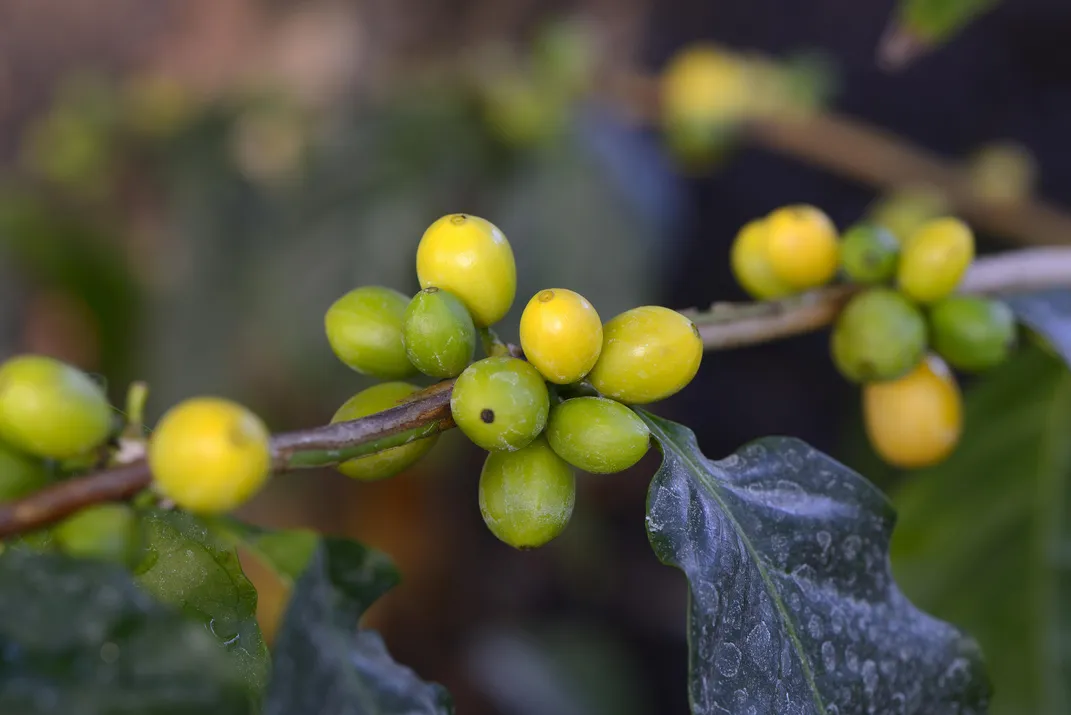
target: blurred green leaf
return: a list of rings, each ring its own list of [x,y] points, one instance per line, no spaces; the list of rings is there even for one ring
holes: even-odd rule
[[[295,588],[275,646],[272,678],[264,715],[448,715],[454,712],[448,693],[440,686],[422,681],[410,670],[393,662],[378,633],[357,630],[359,620],[369,605],[397,583],[397,572],[383,555],[350,541],[325,537]]]
[[[137,576],[138,584],[161,601],[178,607],[186,614],[199,620],[230,655],[242,674],[252,697],[259,698],[267,679],[269,665],[268,654],[256,619],[257,591],[242,571],[235,549],[218,536],[205,522],[190,514],[174,511],[155,510],[143,514],[150,565]]]
[[[815,715],[830,713],[978,714],[986,711],[989,689],[978,645],[954,628],[918,610],[902,594],[891,576],[887,548],[894,521],[893,510],[880,492],[859,475],[797,439],[769,438],[752,443],[717,463],[702,455],[691,430],[641,411],[665,457],[650,487],[646,531],[661,561],[683,570],[689,581],[690,702],[694,713],[796,713]]]
[[[897,10],[897,18],[904,28],[928,43],[934,44],[942,42],[948,39],[981,14],[990,10],[998,4],[999,0],[900,0]]]
[[[22,715],[68,714],[91,715],[245,715],[251,711],[244,683],[233,662],[219,649],[200,625],[159,604],[136,587],[125,570],[99,562],[78,560],[55,554],[37,554],[21,549],[10,549],[0,556],[0,652],[4,653],[0,673],[0,712]]]
[[[213,530],[229,540],[235,545],[247,548],[289,586],[298,579],[308,565],[320,542],[320,537],[313,531],[301,529],[273,530],[267,529],[233,519],[221,519],[211,522]]]
[[[1071,500],[1071,375],[1058,361],[1033,347],[981,381],[966,397],[966,428],[963,442],[949,460],[939,466],[908,474],[893,500],[901,517],[892,549],[895,571],[906,592],[923,607],[975,634],[986,652],[994,685],[992,715],[1026,715],[1071,712]]]

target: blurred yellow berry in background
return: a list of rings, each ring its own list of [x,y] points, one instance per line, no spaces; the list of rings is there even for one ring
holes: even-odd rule
[[[768,257],[773,274],[781,281],[797,290],[805,290],[821,286],[829,282],[836,274],[839,263],[838,231],[828,216],[818,208],[808,205],[800,204],[782,207],[770,213],[766,220]]]
[[[742,288],[752,297],[758,300],[772,300],[785,297],[795,292],[792,286],[780,279],[774,272],[769,258],[768,241],[769,233],[767,220],[763,219],[756,219],[745,225],[738,233],[731,247],[730,260],[731,268],[735,278]]]

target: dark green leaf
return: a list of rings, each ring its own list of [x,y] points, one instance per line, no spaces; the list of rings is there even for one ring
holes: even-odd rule
[[[8,549],[0,559],[0,712],[21,715],[242,715],[251,712],[244,682],[233,661],[220,650],[201,625],[156,602],[135,585],[126,571],[100,562],[73,559],[59,554],[39,554],[21,549]]]
[[[383,555],[350,541],[325,538],[296,586],[274,649],[273,674],[264,715],[449,715],[453,710],[448,693],[440,686],[421,681],[414,672],[392,661],[379,636],[371,631],[357,631],[358,621],[368,606],[397,583],[397,573]]]
[[[232,657],[245,677],[251,695],[258,698],[267,680],[269,663],[267,651],[256,619],[257,595],[255,588],[243,573],[235,549],[213,532],[206,523],[188,513],[159,510],[145,513],[144,519],[150,566],[137,576],[138,584],[162,602],[175,605],[185,613],[200,620]]]
[[[894,570],[905,591],[922,606],[974,633],[984,648],[994,686],[992,715],[1025,715],[1071,713],[1071,375],[1057,360],[1036,349],[1027,349],[1005,366],[985,377],[966,397],[966,429],[962,443],[946,463],[906,475],[894,499],[901,519],[893,543]]]
[[[780,715],[855,715],[862,713],[929,715],[984,713],[988,700],[988,685],[977,644],[952,627],[917,610],[898,589],[890,574],[887,547],[895,516],[882,494],[862,477],[796,439],[768,438],[753,443],[720,462],[702,456],[691,430],[641,411],[665,457],[649,491],[647,532],[659,559],[684,571],[689,581],[690,698],[694,714],[776,713]]]
[[[1011,296],[1005,299],[1020,321],[1044,337],[1053,348],[1071,365],[1071,290],[1050,290],[1034,293]]]

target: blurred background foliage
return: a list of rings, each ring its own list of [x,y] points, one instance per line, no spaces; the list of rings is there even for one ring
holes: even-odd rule
[[[1071,31],[1071,10],[1056,0],[1028,0],[983,14],[953,42],[896,76],[879,68],[874,52],[895,11],[893,2],[759,0],[752,3],[634,0],[563,2],[452,0],[152,0],[0,0],[0,351],[37,351],[67,359],[101,376],[118,405],[132,379],[151,383],[150,422],[173,402],[196,393],[230,396],[252,406],[278,431],[321,423],[367,382],[335,361],[323,337],[322,313],[337,296],[360,284],[381,284],[415,292],[414,249],[425,227],[443,213],[467,210],[502,226],[514,246],[519,268],[518,301],[502,330],[510,340],[526,298],[546,286],[567,286],[589,297],[604,317],[653,301],[680,309],[744,297],[729,275],[727,247],[739,226],[781,204],[812,201],[844,226],[870,212],[898,231],[946,207],[927,187],[903,186],[885,195],[724,135],[698,165],[682,161],[676,146],[607,96],[616,76],[657,71],[682,47],[702,39],[733,48],[813,112],[829,103],[962,161],[972,183],[993,201],[1016,201],[1035,192],[1071,202],[1071,155],[1065,149],[1071,115],[1071,68],[1056,29]],[[399,661],[450,687],[462,713],[507,715],[684,712],[685,582],[653,559],[643,529],[645,490],[658,456],[621,475],[583,478],[573,524],[550,548],[518,555],[484,529],[475,503],[480,454],[456,434],[446,434],[433,457],[385,484],[358,485],[330,471],[283,476],[245,512],[252,521],[351,535],[392,555],[405,577],[402,586],[369,614]],[[1071,615],[1065,558],[1046,558],[1069,528],[1049,511],[1068,491],[1066,372],[1033,350],[971,392],[967,438],[951,463],[919,474],[895,474],[879,465],[862,440],[856,394],[832,371],[823,334],[709,356],[694,386],[657,410],[694,427],[707,454],[718,457],[761,435],[790,433],[842,458],[890,492],[902,516],[895,557],[906,589],[922,606],[973,631],[990,653],[999,713],[1058,713],[1052,682],[1071,682],[1067,624]],[[248,570],[261,588],[260,615],[269,641],[286,591],[250,559]],[[982,235],[985,251],[1012,247]]]

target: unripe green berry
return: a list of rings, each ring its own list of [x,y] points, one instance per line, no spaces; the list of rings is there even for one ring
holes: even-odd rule
[[[0,502],[8,501],[20,498],[43,487],[50,482],[50,476],[44,464],[38,459],[18,451],[4,443],[0,442]]]
[[[9,359],[0,368],[0,438],[17,449],[42,457],[61,459],[83,455],[103,443],[112,428],[112,413],[103,389],[85,373],[74,367],[52,358],[34,355],[24,355]]]
[[[403,471],[424,456],[436,444],[438,434],[364,456],[348,460],[338,465],[337,469],[346,476],[363,481],[374,481],[390,477]],[[402,403],[411,395],[420,389],[416,386],[401,382],[389,382],[370,387],[354,395],[341,406],[332,418],[332,423],[357,419],[389,409]]]
[[[575,478],[572,468],[552,450],[545,437],[540,436],[525,447],[513,452],[493,452],[489,454],[482,469],[479,484],[479,505],[484,521],[495,536],[505,543],[519,549],[535,548],[543,545],[559,535],[568,524],[575,502]]]
[[[549,444],[558,455],[574,466],[590,473],[613,473],[627,469],[640,460],[648,450],[650,437],[649,428],[637,414],[623,404],[609,399],[594,397],[578,397],[564,402],[552,408],[546,432]]]
[[[1004,302],[973,296],[952,296],[934,304],[930,314],[933,347],[952,367],[966,371],[983,371],[999,365],[1009,357],[1017,342],[1017,328],[1014,313]]]
[[[883,282],[895,277],[900,253],[900,242],[892,233],[883,227],[871,224],[858,224],[843,234],[840,253],[843,272],[853,282],[866,284]]]
[[[918,308],[896,291],[882,288],[873,288],[855,295],[842,310],[834,325],[831,341],[832,356],[837,367],[846,378],[857,383],[891,380],[902,376],[916,366],[923,357],[927,343],[927,331],[925,318]]]
[[[141,528],[136,514],[129,506],[122,504],[99,504],[83,509],[53,528],[53,537],[57,546],[67,554],[77,557],[103,560],[121,564],[131,568],[136,565],[142,556],[143,542]]]
[[[472,360],[476,344],[476,331],[471,315],[460,300],[447,291],[434,287],[428,287],[417,293],[405,311],[403,327],[403,340],[409,361],[424,374],[438,378],[449,378],[458,376]]]
[[[549,411],[549,395],[545,382],[537,370],[525,361],[510,357],[491,357],[473,363],[456,379],[451,398],[451,410],[454,421],[466,436],[481,448],[491,451],[512,451],[526,446],[542,432],[546,424]]]
[[[381,286],[364,286],[351,291],[332,303],[325,316],[325,329],[327,338],[336,356],[345,364],[357,372],[386,380],[401,379],[415,374],[416,370],[408,359],[403,341],[402,326],[409,299],[398,291]]]

